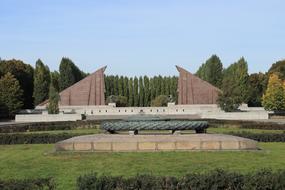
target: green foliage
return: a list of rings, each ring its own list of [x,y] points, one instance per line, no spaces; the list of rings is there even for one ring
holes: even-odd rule
[[[0,79],[0,97],[1,111],[3,111],[3,113],[7,113],[8,114],[3,116],[6,117],[12,117],[22,108],[23,104],[22,98],[23,94],[22,88],[21,90],[18,80],[12,75],[12,74],[8,72]]]
[[[116,103],[116,107],[126,107],[128,105],[128,101],[126,97],[124,96],[118,96],[112,95],[108,97],[106,101],[107,101],[107,105],[109,103]]]
[[[221,109],[227,112],[236,111],[241,104],[245,102],[248,102],[249,92],[249,82],[248,77],[249,79],[247,64],[243,57],[237,62],[231,65],[224,71],[222,84],[221,88],[222,92],[219,95],[218,100],[218,104]]]
[[[125,77],[121,76],[118,81],[118,95],[120,96],[124,96],[124,78]]]
[[[129,88],[128,89],[129,96],[128,101],[128,106],[134,106],[134,91],[133,82],[133,78],[130,78],[129,82],[128,83]]]
[[[141,77],[139,77],[139,106],[142,107],[144,106],[144,89],[143,78]]]
[[[264,93],[266,88],[267,78],[265,74],[261,73],[254,73],[249,76],[249,87],[250,85],[249,95],[248,106],[253,107],[261,107],[262,105],[262,97]]]
[[[58,93],[60,89],[59,86],[59,82],[60,74],[56,71],[52,72],[50,72],[51,84],[56,90]]]
[[[139,94],[138,89],[138,78],[136,77],[134,77],[134,106],[137,107],[139,106],[139,95],[138,92]]]
[[[272,74],[269,79],[267,89],[262,99],[262,103],[263,107],[267,110],[278,111],[284,111],[285,109],[285,87],[283,84],[282,80],[278,78],[278,75],[274,74]]]
[[[66,57],[62,58],[59,68],[60,75],[59,80],[59,85],[60,91],[64,90],[85,77],[87,75],[80,71],[79,68],[68,58],[64,58]]]
[[[166,107],[169,101],[169,97],[165,95],[161,95],[157,96],[151,103],[151,106],[156,107]]]
[[[285,189],[285,171],[281,170],[274,172],[268,169],[262,169],[255,173],[245,174],[241,174],[233,172],[226,171],[221,169],[217,169],[206,173],[190,173],[181,178],[163,176],[143,175],[139,175],[132,177],[126,179],[120,176],[110,176],[102,175],[100,176],[93,172],[87,175],[80,176],[77,180],[77,189],[79,190],[92,189],[96,190],[123,189],[136,190],[134,189],[147,190],[174,190],[193,189],[202,190],[215,189],[220,190],[224,189],[249,190],[253,189],[264,190],[270,190]]]
[[[30,109],[34,107],[33,94],[33,78],[34,70],[32,66],[24,63],[23,61],[19,60],[11,59],[13,60],[1,60],[0,65],[0,74],[4,75],[8,73],[8,72],[12,74],[18,81],[23,92],[23,108],[28,109]]]
[[[222,84],[223,74],[223,65],[220,59],[217,55],[212,55],[198,70],[196,74],[198,77],[206,81],[219,88],[220,88]]]
[[[36,63],[36,66],[34,72],[34,88],[33,93],[34,101],[34,105],[37,105],[48,99],[49,88],[50,84],[50,72],[48,66],[43,64],[43,63],[39,58]]]
[[[124,85],[123,94],[126,98],[127,97],[128,100],[129,96],[129,84],[128,86],[129,81],[128,77],[124,77],[123,87]]]
[[[51,114],[57,114],[59,113],[59,109],[58,105],[60,97],[58,93],[55,88],[51,85],[50,84],[49,93],[49,100],[47,110],[48,108],[48,113]]]
[[[285,60],[280,60],[273,64],[269,70],[267,75],[270,76],[271,74],[275,74],[279,76],[278,77],[282,80],[285,80]]]
[[[56,185],[54,179],[52,178],[38,178],[34,179],[23,179],[21,180],[17,179],[5,180],[5,181],[0,179],[0,189],[3,190],[54,190],[56,189]]]
[[[144,106],[150,106],[150,93],[149,78],[146,76],[144,76]]]

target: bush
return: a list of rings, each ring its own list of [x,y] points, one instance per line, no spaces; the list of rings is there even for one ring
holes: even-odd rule
[[[63,122],[46,122],[32,123],[12,124],[1,125],[0,129],[0,133],[13,133],[20,132],[39,131],[44,131],[63,130],[70,130],[78,128],[97,128],[99,123],[98,121],[65,121]]]
[[[51,144],[76,136],[83,135],[81,134],[70,134],[66,133],[56,134],[43,133],[35,134],[37,133],[32,133],[30,134],[0,134],[0,144],[4,145],[11,144]]]
[[[39,178],[37,179],[33,179],[15,180],[9,180],[5,181],[0,179],[0,189],[7,190],[55,190],[56,188],[56,186],[54,180],[51,178]]]
[[[127,107],[128,103],[127,97],[123,96],[118,96],[112,95],[108,97],[106,101],[108,105],[110,103],[115,103],[116,105],[116,107]]]
[[[227,134],[247,138],[261,142],[285,142],[285,133],[278,134],[268,133],[255,133],[243,132],[239,133],[231,132]]]
[[[161,177],[149,175],[138,175],[134,177],[126,178],[121,177],[105,176],[98,176],[95,172],[88,175],[80,176],[77,180],[77,190],[83,190],[90,189],[97,190],[124,189],[131,190],[135,189],[146,190],[184,190],[188,189],[203,190],[213,189],[218,190],[228,189],[237,190],[249,190],[253,189],[266,190],[285,189],[285,171],[281,171],[273,172],[269,170],[264,169],[256,173],[248,174],[240,174],[232,172],[228,172],[223,170],[218,169],[208,173],[198,174],[193,173],[185,176],[181,178],[171,177]]]
[[[164,95],[160,95],[158,96],[153,100],[151,102],[151,106],[156,107],[166,107],[168,103],[169,101],[170,103],[170,100],[168,96]]]

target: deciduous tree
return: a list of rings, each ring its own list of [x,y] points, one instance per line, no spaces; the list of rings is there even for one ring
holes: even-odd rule
[[[1,110],[2,114],[6,114],[4,115],[1,116],[4,117],[11,117],[13,116],[22,108],[23,104],[23,90],[22,90],[18,81],[12,74],[8,72],[0,79],[0,100]]]

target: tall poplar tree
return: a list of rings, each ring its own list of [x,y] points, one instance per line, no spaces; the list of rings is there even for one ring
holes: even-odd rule
[[[127,99],[128,101],[129,97],[129,87],[128,82],[129,84],[129,78],[128,77],[124,77],[124,90],[123,88],[124,92],[123,95],[124,93],[124,95]]]
[[[125,96],[124,91],[124,77],[122,76],[120,76],[118,83],[118,95],[123,96]]]
[[[146,76],[144,76],[144,106],[150,106],[150,91],[149,82],[149,78]]]
[[[220,87],[221,87],[223,76],[223,65],[220,59],[217,55],[212,55],[205,63],[201,65],[196,74],[198,77],[206,81],[219,88]]]
[[[139,102],[138,89],[138,78],[136,77],[134,77],[134,106],[137,107],[139,106]]]
[[[59,83],[60,91],[61,91],[69,87],[80,80],[84,78],[86,74],[79,70],[79,68],[68,58],[63,57],[60,64],[59,69],[60,75],[59,79]]]
[[[139,77],[139,106],[142,107],[144,106],[144,91],[143,78],[141,77]]]
[[[134,93],[133,82],[133,78],[130,78],[129,82],[128,83],[128,91],[129,95],[128,102],[128,106],[134,106]]]
[[[51,81],[50,76],[50,72],[48,66],[43,64],[43,63],[39,58],[36,63],[35,69],[34,72],[34,88],[33,93],[34,101],[34,105],[37,105],[44,101],[48,99],[50,82]]]

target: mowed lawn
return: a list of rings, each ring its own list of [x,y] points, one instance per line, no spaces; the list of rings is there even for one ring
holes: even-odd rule
[[[217,152],[166,152],[144,153],[60,153],[56,154],[52,153],[53,145],[0,145],[0,179],[25,178],[50,177],[54,177],[58,185],[58,189],[74,189],[77,177],[80,175],[94,171],[100,174],[118,175],[129,176],[139,173],[145,173],[157,175],[178,176],[182,176],[190,172],[206,172],[218,168],[245,173],[255,171],[262,168],[271,168],[274,170],[281,169],[285,169],[285,143],[259,143],[260,151],[247,151],[237,152],[233,151]]]

